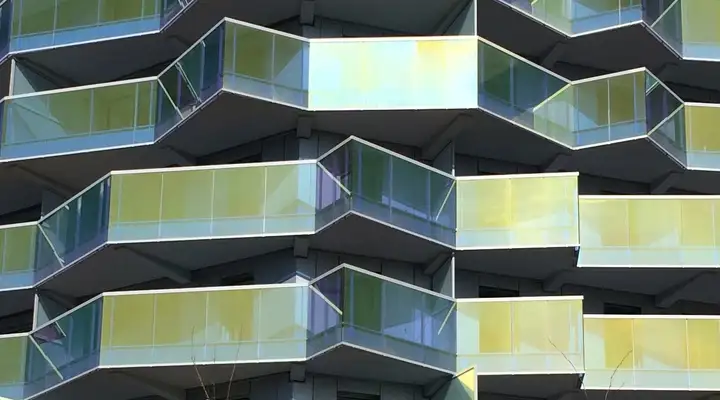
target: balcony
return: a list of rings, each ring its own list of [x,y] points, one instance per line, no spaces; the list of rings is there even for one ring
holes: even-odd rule
[[[0,227],[0,292],[4,289],[13,289],[33,286],[35,282],[34,272],[36,248],[37,230],[37,225],[33,223],[27,224],[4,226]]]
[[[416,364],[428,366],[443,371],[455,371],[456,335],[455,301],[451,298],[398,281],[347,265],[343,265],[311,281],[311,289],[319,294],[315,299],[322,307],[311,306],[312,336],[309,340],[310,353],[321,355],[340,345],[373,351]],[[323,299],[330,302],[331,307],[323,306]],[[368,373],[360,371],[359,367],[357,373]]]
[[[482,391],[500,393],[510,388],[514,391],[501,394],[512,396],[536,396],[547,398],[557,393],[577,388],[584,371],[582,297],[559,296],[555,297],[537,297],[459,300],[457,304],[458,321],[457,330],[457,344],[458,350],[457,371],[473,366],[479,375],[478,388]]]
[[[720,325],[717,317],[685,316],[623,316],[586,315],[584,319],[585,331],[585,356],[586,374],[583,386],[589,390],[620,390],[647,391],[655,395],[659,390],[682,392],[692,391],[694,398],[706,392],[717,391],[720,380],[720,359],[718,351],[720,340]]]
[[[28,345],[28,334],[19,334],[17,335],[0,335],[0,352],[3,356],[0,360],[0,398],[6,399],[19,400],[23,399],[23,390],[25,379],[26,361],[26,357]]]
[[[456,258],[466,269],[476,265],[484,271],[542,279],[565,269],[574,268],[576,248],[579,244],[578,222],[577,173],[556,173],[558,174],[470,177],[457,178],[457,248],[464,251],[456,253]]]

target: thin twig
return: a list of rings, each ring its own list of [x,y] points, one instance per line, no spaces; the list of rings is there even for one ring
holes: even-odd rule
[[[239,356],[241,343],[239,342],[238,342],[236,351],[236,355],[233,364],[230,377],[228,384],[227,392],[226,396],[226,400],[230,400],[231,392],[231,388],[235,373]]]
[[[576,375],[580,375],[580,374],[575,365],[563,351],[558,348],[552,340],[552,339],[548,338],[549,343],[558,351],[569,364],[572,368]],[[581,377],[580,380],[580,390],[583,394],[586,399],[589,400],[589,397],[586,391],[583,387],[584,383],[584,374],[582,379]]]
[[[195,327],[193,326],[191,333],[191,359],[193,367],[196,373],[198,379],[205,395],[206,400],[210,400],[210,398],[204,383],[200,372],[197,366],[196,359],[194,353],[194,335]]]
[[[614,377],[617,372],[627,358],[633,351],[631,348],[620,361],[616,367],[611,375],[609,382],[608,388],[605,394],[604,399],[605,400],[607,400],[611,390]]]

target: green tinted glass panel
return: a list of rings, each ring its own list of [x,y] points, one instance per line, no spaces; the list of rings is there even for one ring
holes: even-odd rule
[[[0,397],[6,397],[10,399],[20,399],[24,397],[22,391],[25,378],[25,370],[28,340],[26,336],[0,336],[0,353],[3,357],[0,357]]]

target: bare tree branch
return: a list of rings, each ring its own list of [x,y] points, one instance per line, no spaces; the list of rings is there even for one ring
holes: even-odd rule
[[[631,348],[620,361],[615,368],[610,378],[608,388],[605,393],[604,400],[607,400],[610,393],[612,387],[612,383],[615,376],[615,375],[624,362],[627,358],[633,351]],[[620,386],[622,387],[625,384],[623,383],[624,384]]]
[[[559,349],[559,348],[548,336],[548,340],[551,345],[559,352],[572,368],[575,373],[575,374],[580,375],[580,374],[575,365],[563,351]],[[586,390],[582,387],[584,383],[584,374],[583,376],[580,380],[580,390],[583,394],[586,399],[589,400],[589,397]]]
[[[210,400],[210,398],[201,374],[197,366],[196,360],[194,352],[194,335],[195,327],[193,326],[191,333],[191,358],[192,364],[200,384],[203,391],[205,395],[205,400]]]
[[[241,343],[238,340],[236,351],[236,353],[230,377],[228,384],[227,392],[225,400],[230,400],[231,392],[231,388],[234,377],[236,371],[237,363],[237,359],[239,358],[240,348]],[[239,336],[242,337],[242,334]]]

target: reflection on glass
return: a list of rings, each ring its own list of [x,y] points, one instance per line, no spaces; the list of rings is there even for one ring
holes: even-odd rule
[[[111,176],[112,193],[110,203],[109,239],[138,241],[158,239],[244,236],[249,235],[302,233],[313,232],[315,227],[316,187],[316,164],[312,162],[302,163],[266,165],[241,165],[225,168],[118,174]]]
[[[650,137],[671,155],[681,162],[686,162],[686,143],[685,118],[682,101],[653,75],[646,71],[646,94],[645,99],[647,122],[648,128],[650,131]]]
[[[584,382],[586,388],[606,390],[610,388],[637,389],[708,390],[717,389],[720,378],[720,319],[686,316],[668,317],[652,317],[648,316],[631,318],[596,316],[585,316],[585,362],[586,374]]]
[[[457,333],[458,370],[473,366],[481,373],[515,373],[545,371],[550,372],[575,372],[583,369],[583,327],[582,300],[578,298],[557,297],[550,299],[546,298],[494,299],[474,299],[470,301],[461,301],[457,303],[458,322]]]
[[[718,127],[720,127],[720,106],[709,104],[685,104],[684,126],[687,137],[687,166],[691,168],[710,169],[720,169],[720,136],[718,133]]]
[[[311,332],[317,336],[308,339],[312,342],[329,345],[342,341],[355,345],[451,371],[455,370],[455,351],[456,319],[453,301],[435,294],[388,280],[380,276],[347,265],[313,283],[314,289],[322,295],[313,305],[321,307],[310,312],[313,328]],[[339,321],[336,309],[343,313]],[[327,301],[336,307],[329,307]]]
[[[28,343],[28,339],[26,335],[14,335],[4,336],[0,335],[0,366],[0,398],[19,400],[24,398],[23,390],[24,386],[27,349]]]
[[[53,212],[42,219],[40,223],[40,229],[42,233],[42,238],[49,242],[50,249],[59,260],[59,264],[52,262],[46,265],[42,264],[38,265],[38,269],[48,269],[42,274],[46,276],[53,272],[59,267],[61,268],[84,256],[107,240],[109,195],[109,179],[96,184],[69,202],[63,205]]]
[[[478,72],[475,68],[476,40],[467,38],[453,39],[448,37],[440,39],[391,39],[375,40],[314,41],[310,47],[310,108],[334,109],[453,108],[465,108],[476,107],[475,95],[472,88],[476,86]]]
[[[236,23],[225,23],[224,56],[222,67],[223,81],[226,89],[267,99],[303,107],[308,106],[308,66],[309,42],[280,32],[270,31],[260,27]]]
[[[354,138],[343,145],[324,158],[320,162],[350,193],[350,202],[352,210],[361,214],[409,231],[454,246],[455,236],[455,180],[450,176],[420,164],[405,159],[392,153]]]
[[[144,143],[151,143],[154,139],[154,132],[157,85],[155,80],[132,83],[120,83],[109,86],[33,95],[11,98],[5,101],[3,113],[4,117],[0,156],[5,159],[37,156],[87,150],[93,150]]]
[[[480,39],[478,43],[478,103],[480,107],[521,124],[529,128],[534,128],[532,111],[550,97],[568,84],[565,80],[500,48],[489,42]]]
[[[163,292],[131,295],[113,294],[105,297],[102,324],[101,364],[106,366],[174,364],[243,361],[264,361],[296,359],[303,359],[306,355],[308,287],[297,285],[278,285],[272,288],[226,288],[208,291]]]
[[[160,27],[160,0],[59,0],[55,1],[33,0],[12,0],[12,7],[12,32],[10,36],[10,51],[17,51],[72,44],[157,31]]]
[[[580,198],[580,221],[581,245],[578,266],[661,266],[684,267],[713,266],[720,265],[720,230],[720,199],[704,197],[674,197],[670,196],[636,197],[629,196],[617,197],[588,196]]]
[[[498,178],[494,177],[458,180],[457,243],[457,247],[486,248],[542,247],[555,246],[575,246],[578,242],[578,222],[577,175],[559,174],[548,174],[543,176],[534,175]]]
[[[646,113],[646,71],[643,70],[575,82],[553,95],[533,110],[535,130],[571,147],[593,145],[641,136],[648,133]]]
[[[568,35],[577,34],[613,27],[642,20],[643,16],[643,5],[642,0],[502,0],[502,1],[528,13],[543,22]]]
[[[683,21],[683,1],[677,1],[665,0],[657,1],[648,2],[649,7],[648,11],[648,15],[650,22],[650,26],[669,46],[679,54],[683,55],[683,29],[682,25]],[[658,7],[658,2],[661,5]]]
[[[26,396],[32,396],[59,383],[73,378],[99,365],[100,335],[103,301],[99,299],[74,310],[68,314],[35,330],[31,335],[38,347],[31,346],[28,358],[27,389]],[[48,365],[47,360],[53,364]]]
[[[34,278],[37,230],[37,224],[21,225],[0,228],[0,290],[5,289],[31,286],[35,283]]]

